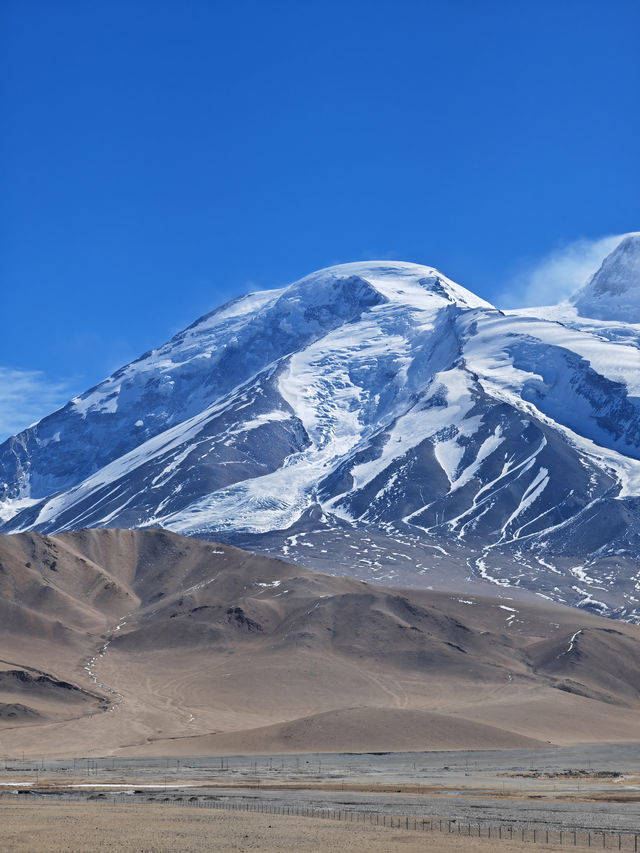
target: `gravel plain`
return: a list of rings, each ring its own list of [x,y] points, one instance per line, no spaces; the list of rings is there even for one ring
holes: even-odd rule
[[[213,757],[73,759],[54,761],[7,760],[0,774],[0,789],[5,803],[19,791],[22,802],[36,794],[72,802],[125,796],[151,803],[160,801],[211,800],[218,805],[304,809],[437,819],[473,825],[573,831],[640,832],[640,745],[618,744],[536,750],[500,750],[422,753],[266,755]]]

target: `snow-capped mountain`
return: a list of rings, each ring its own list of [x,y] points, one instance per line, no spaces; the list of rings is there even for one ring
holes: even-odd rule
[[[607,257],[601,267],[586,285],[571,300],[575,306],[579,315],[600,320],[610,320],[636,324],[640,322],[640,233],[626,235],[612,254]]]
[[[502,585],[532,589],[539,594],[625,618],[640,616],[640,329],[622,318],[640,319],[640,235],[627,236],[573,302],[549,308],[502,312],[431,268],[400,262],[366,262],[328,268],[281,289],[244,296],[218,309],[0,447],[1,532],[32,529],[47,533],[84,527],[164,527],[203,538],[212,537],[287,556],[311,566],[404,583],[440,585],[470,576]]]

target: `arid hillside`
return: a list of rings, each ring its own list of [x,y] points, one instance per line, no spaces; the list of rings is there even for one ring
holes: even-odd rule
[[[6,756],[24,755],[169,754],[299,751],[359,751],[513,747],[545,743],[640,740],[640,628],[560,606],[431,591],[399,590],[315,572],[278,560],[158,530],[87,530],[52,536],[28,533],[0,537],[0,753]]]

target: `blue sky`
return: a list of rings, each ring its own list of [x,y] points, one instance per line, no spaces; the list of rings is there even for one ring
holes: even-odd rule
[[[549,258],[589,250],[603,237],[638,229],[639,161],[640,5],[625,0],[440,2],[217,2],[213,0],[74,0],[4,0],[0,41],[0,82],[4,127],[0,139],[0,311],[0,436],[19,429],[231,297],[252,289],[275,287],[332,263],[372,258],[394,258],[431,264],[486,298],[515,303],[536,297],[530,281]]]

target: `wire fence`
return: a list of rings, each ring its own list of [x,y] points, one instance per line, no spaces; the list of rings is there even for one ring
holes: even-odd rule
[[[324,819],[345,823],[384,827],[415,832],[439,833],[478,838],[589,849],[617,850],[637,853],[640,849],[640,833],[571,829],[531,828],[502,825],[497,826],[484,823],[467,823],[452,819],[409,816],[370,811],[344,810],[272,803],[264,801],[256,802],[244,802],[222,801],[209,796],[162,797],[144,796],[133,794],[99,794],[81,802],[85,804],[99,803],[116,805],[156,805],[199,808]],[[30,796],[29,800],[79,802],[54,794],[48,794],[43,796]]]

